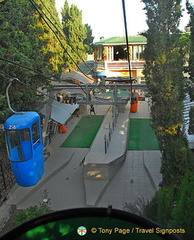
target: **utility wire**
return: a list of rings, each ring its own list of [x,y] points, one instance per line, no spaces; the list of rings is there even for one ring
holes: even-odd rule
[[[52,25],[57,31],[61,33],[62,37],[64,38],[65,35],[67,42],[66,40],[67,43],[77,55],[83,62],[88,69],[88,70],[92,71],[91,70],[85,61],[77,52],[70,42],[71,42],[69,38],[61,28],[61,27],[56,21],[55,24],[48,18],[47,18]],[[55,19],[52,14],[51,14],[49,10],[43,2],[44,1],[40,0],[41,3],[47,11],[53,20],[55,20]],[[57,25],[59,28],[59,29],[55,26]],[[76,66],[78,67],[77,63]],[[44,13],[43,14],[46,16]]]
[[[8,62],[21,67],[28,70],[32,71],[38,74],[47,79],[51,79],[51,77],[48,77],[34,69],[31,68],[23,65],[19,63],[17,63],[11,60],[1,57],[0,56],[0,60]],[[30,0],[31,4],[33,5],[35,9],[39,14],[45,22],[49,28],[54,34],[64,50],[66,50],[64,46],[63,45],[63,44],[60,39],[55,32],[48,23],[41,12],[39,10],[36,5],[34,1]],[[61,30],[61,35],[64,37],[63,31],[60,28],[60,30],[57,28],[56,27],[50,19],[44,14],[48,20],[52,25],[53,26],[54,26],[57,31],[60,32]],[[71,55],[67,52],[68,55],[77,67],[79,68],[80,72],[81,72],[88,78],[93,80],[93,79],[84,74],[74,60],[72,59]],[[75,84],[78,85],[81,89],[85,94],[85,92],[84,90],[80,84]],[[46,7],[47,11],[49,10]],[[54,19],[52,15],[50,14],[52,17]],[[44,3],[43,5],[45,6]],[[71,47],[73,48],[72,45]],[[80,57],[79,54],[78,56]]]
[[[19,63],[17,63],[11,60],[1,57],[0,56],[0,60],[8,62],[21,67],[28,70],[32,71],[38,74],[47,79],[51,79],[50,78],[41,73],[36,70],[29,67],[23,65]]]
[[[122,0],[123,16],[124,20],[125,34],[126,41],[127,51],[127,56],[129,71],[129,77],[131,84],[131,94],[132,92],[132,80],[131,71],[130,56],[129,48],[128,37],[127,22],[126,15],[125,0]],[[132,94],[131,95],[132,97]]]
[[[38,74],[39,74],[47,79],[51,79],[51,78],[46,76],[39,72],[35,70],[30,68],[18,63],[15,63],[15,62],[8,59],[7,59],[0,57],[0,60],[8,62],[21,67],[28,70],[32,71]],[[86,94],[86,93],[81,85],[77,83],[73,83],[79,86],[82,91]],[[7,76],[9,76],[9,78],[14,78],[5,73],[1,71],[0,71],[1,73]]]
[[[61,40],[56,33],[52,28],[47,21],[47,20],[55,27],[56,31],[57,29],[52,22],[45,14],[40,12],[35,3],[33,0],[29,0],[32,4],[36,10],[42,18],[51,31],[52,31],[59,42],[61,46],[66,52],[72,61],[78,68],[82,74],[83,74],[88,78],[89,78],[80,68],[71,56],[66,50],[66,49],[61,41]],[[46,16],[46,20],[45,18]]]
[[[8,81],[13,82],[13,80],[16,80],[17,81],[24,86],[34,91],[41,93],[41,94],[46,96],[52,98],[52,99],[57,101],[55,98],[51,97],[47,94],[41,91],[36,88],[34,88],[28,85],[22,81],[15,77],[13,77],[8,74],[4,72],[0,71],[0,73],[2,73],[3,74],[11,80]]]

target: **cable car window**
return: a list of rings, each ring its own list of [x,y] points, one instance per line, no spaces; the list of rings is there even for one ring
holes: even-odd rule
[[[20,145],[19,138],[19,131],[11,130],[12,131],[7,131],[7,136],[10,141],[10,145],[12,146],[10,146],[12,149],[19,146]]]
[[[6,135],[9,143],[8,145],[9,147],[10,157],[12,161],[23,161],[27,160],[31,158],[32,154],[30,143],[30,132],[28,128],[24,128],[26,129],[16,130],[14,130],[6,131]]]
[[[30,141],[30,133],[28,128],[26,128],[21,130],[20,129],[21,137],[21,141]]]
[[[40,136],[39,127],[39,123],[37,120],[34,124],[33,122],[32,129],[32,134],[33,144],[38,143],[36,142],[40,142]]]

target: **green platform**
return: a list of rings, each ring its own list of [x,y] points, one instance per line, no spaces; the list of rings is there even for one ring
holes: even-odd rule
[[[129,139],[128,146],[128,150],[159,150],[158,142],[154,132],[151,126],[150,125],[150,120],[148,119],[135,119],[131,118],[130,120]]]
[[[72,148],[89,148],[91,145],[100,127],[104,117],[104,115],[99,115],[93,116],[93,115],[90,117],[86,116],[81,118],[80,120],[74,129],[68,137],[61,146],[61,147]]]

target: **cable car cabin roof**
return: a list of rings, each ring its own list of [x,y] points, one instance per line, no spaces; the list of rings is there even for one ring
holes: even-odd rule
[[[12,130],[14,130],[26,128],[32,127],[31,126],[35,121],[39,120],[39,114],[36,112],[31,111],[29,112],[25,112],[22,114],[14,114],[8,118],[5,122],[4,127],[5,125],[5,129]]]

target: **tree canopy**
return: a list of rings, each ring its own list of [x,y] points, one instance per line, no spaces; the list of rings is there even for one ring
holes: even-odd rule
[[[9,91],[11,106],[15,111],[26,111],[30,110],[39,111],[44,104],[44,100],[41,94],[37,94],[37,89],[44,86],[50,89],[52,80],[58,80],[61,75],[62,70],[73,69],[79,60],[76,57],[75,61],[71,61],[74,59],[72,48],[70,48],[68,39],[64,34],[61,22],[58,15],[55,5],[55,0],[4,0],[0,2],[0,50],[1,54],[0,59],[0,64],[1,68],[0,73],[1,82],[0,89],[0,125],[2,126],[3,123],[12,113],[8,106],[6,96],[6,89],[9,83],[10,79],[16,78],[21,81],[13,81]],[[74,5],[69,13],[71,13],[72,27],[81,31],[76,37],[71,39],[76,51],[85,58],[88,48],[85,46],[89,43],[83,43],[87,36],[87,28],[82,24],[81,11]],[[4,133],[1,129],[0,134],[0,157],[4,160],[5,170],[9,169],[7,158],[5,144]],[[5,172],[6,181],[13,178]],[[3,185],[3,182],[0,182],[0,190]]]
[[[64,6],[61,13],[62,15],[62,20],[63,30],[66,37],[66,40],[68,44],[67,48],[64,54],[64,60],[66,64],[66,68],[70,70],[74,70],[77,68],[77,64],[86,60],[86,52],[89,51],[89,45],[85,45],[87,44],[91,44],[90,41],[86,42],[87,36],[88,38],[87,34],[91,34],[89,26],[86,29],[86,27],[82,22],[82,11],[79,10],[77,6],[73,4],[69,7],[68,1],[66,0],[64,4]]]
[[[162,156],[162,162],[161,171],[163,179],[161,184],[161,188],[157,191],[154,197],[145,209],[145,215],[150,218],[168,228],[181,228],[185,230],[184,234],[180,235],[181,239],[187,239],[193,237],[193,213],[191,209],[193,198],[193,162],[191,153],[185,135],[181,128],[183,124],[183,100],[186,92],[185,81],[183,74],[185,68],[184,65],[187,58],[186,55],[190,54],[189,67],[189,73],[192,79],[193,62],[194,38],[190,35],[181,33],[178,29],[179,24],[182,13],[180,0],[170,0],[166,1],[154,0],[142,0],[145,4],[145,8],[147,16],[148,30],[144,34],[147,38],[147,45],[145,51],[145,56],[146,64],[144,70],[147,87],[153,103],[151,110],[152,124],[157,136]],[[193,10],[190,6],[191,19],[193,19]],[[191,21],[191,32],[194,25],[194,20]]]
[[[17,110],[23,110],[36,109],[39,105],[38,98],[35,93],[36,89],[40,86],[48,85],[50,78],[56,75],[60,76],[60,67],[62,63],[62,56],[63,50],[58,43],[54,34],[46,24],[44,18],[45,18],[46,6],[55,18],[55,21],[59,23],[56,13],[51,12],[51,9],[55,9],[54,1],[45,1],[45,5],[42,1],[29,1],[19,0],[15,1],[7,0],[1,5],[0,18],[0,26],[1,32],[0,39],[1,61],[1,81],[0,92],[2,97],[5,96],[5,90],[11,77],[15,77],[21,80],[25,84],[25,88],[19,84],[15,84],[13,88],[10,89],[11,95],[11,102]],[[9,110],[8,110],[5,97],[0,106],[1,110],[0,121],[4,121],[8,114]]]
[[[174,183],[184,174],[184,168],[188,166],[188,149],[185,137],[180,128],[183,122],[182,115],[182,105],[184,97],[184,89],[185,83],[183,74],[184,68],[184,45],[182,42],[181,34],[178,28],[182,12],[181,9],[180,0],[175,1],[173,0],[166,1],[152,0],[144,0],[147,17],[147,21],[149,29],[144,34],[147,38],[147,45],[145,51],[145,57],[146,63],[144,71],[147,86],[152,99],[153,104],[151,110],[152,121],[154,129],[158,138],[160,149],[162,153],[162,166],[161,170],[163,174],[163,184],[166,185]]]

